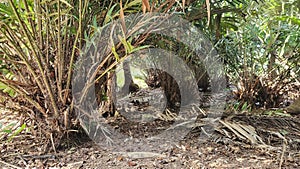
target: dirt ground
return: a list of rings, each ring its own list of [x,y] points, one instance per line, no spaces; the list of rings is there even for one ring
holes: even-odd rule
[[[161,154],[165,156],[148,158],[136,159],[113,153],[103,150],[91,141],[87,141],[81,145],[74,146],[68,149],[58,151],[57,154],[33,155],[25,155],[24,153],[18,152],[13,153],[3,152],[3,144],[1,145],[2,149],[0,161],[1,168],[73,168],[96,168],[101,169],[110,168],[114,169],[125,168],[176,168],[180,169],[189,168],[266,168],[280,168],[280,164],[282,168],[299,168],[300,162],[299,158],[300,156],[299,152],[285,152],[283,158],[282,164],[281,164],[282,149],[277,149],[271,150],[267,148],[260,148],[246,147],[239,145],[208,142],[194,146],[187,144],[167,150]]]
[[[195,169],[202,168],[299,168],[300,164],[299,140],[289,139],[286,135],[286,142],[272,136],[261,133],[261,136],[265,136],[263,139],[266,145],[258,144],[255,145],[237,138],[232,138],[222,137],[218,139],[197,140],[196,137],[183,140],[181,144],[162,150],[157,157],[144,152],[151,157],[145,158],[135,158],[133,154],[121,154],[105,151],[86,136],[82,136],[82,138],[69,138],[57,152],[47,153],[44,154],[38,149],[45,144],[33,139],[30,135],[23,134],[16,136],[12,142],[2,141],[0,147],[0,168],[68,168],[72,169],[81,168],[96,168],[101,169],[110,168],[114,169],[125,168],[133,168],[140,169],[145,168],[149,169],[156,168],[173,168],[180,169],[191,168]]]
[[[50,141],[45,139],[38,135],[34,135],[29,128],[14,136],[10,142],[7,136],[0,135],[0,168],[53,168],[76,169],[92,168],[99,169],[132,169],[130,168],[139,169],[189,169],[212,168],[296,168],[300,168],[300,118],[295,116],[285,116],[267,115],[263,113],[258,114],[251,112],[248,114],[223,114],[214,127],[213,135],[205,139],[200,139],[199,135],[203,132],[203,128],[206,124],[201,120],[180,143],[161,149],[155,155],[153,152],[127,153],[116,153],[109,151],[98,145],[86,136],[82,131],[76,134],[70,134],[68,138],[62,140],[61,145],[55,151],[44,151],[45,144],[52,145]],[[146,133],[138,128],[135,132],[128,123],[124,123],[123,130],[142,134]],[[0,113],[0,120],[13,121],[19,119],[15,117],[7,117],[5,112]],[[117,123],[122,130],[121,123]],[[141,126],[146,128],[150,126]]]

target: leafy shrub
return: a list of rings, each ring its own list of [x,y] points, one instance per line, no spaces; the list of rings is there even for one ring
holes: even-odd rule
[[[237,86],[237,90],[236,94],[237,98],[254,106],[257,105],[260,107],[274,107],[279,106],[282,101],[288,97],[290,90],[294,88],[292,84],[299,83],[299,48],[300,40],[299,31],[300,27],[299,22],[299,7],[295,6],[296,1],[272,1],[268,2],[262,2],[258,5],[249,6],[248,11],[248,15],[243,22],[238,25],[239,29],[235,31],[231,31],[220,41],[218,46],[219,52],[224,58],[227,65],[227,69],[228,75],[233,83]]]

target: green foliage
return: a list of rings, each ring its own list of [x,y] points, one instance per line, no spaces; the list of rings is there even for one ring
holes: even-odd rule
[[[12,127],[13,127],[17,124],[15,123],[11,123],[6,126],[2,126],[4,125],[1,123],[0,124],[0,132],[4,133],[8,133],[8,134],[12,133]]]
[[[248,102],[242,102],[236,101],[227,105],[226,110],[228,112],[235,112],[235,113],[239,112],[244,113],[251,112],[252,108],[252,105],[247,103]]]
[[[5,93],[7,93],[10,97],[14,97],[16,94],[16,92],[11,88],[7,85],[3,83],[0,82],[0,90],[1,90]],[[2,74],[6,76],[4,77],[10,80],[12,80],[14,76],[12,73],[8,72],[8,70],[4,70],[3,72],[2,70]]]
[[[26,128],[26,124],[25,123],[23,124],[12,133],[11,132],[11,136],[8,138],[8,142],[10,142],[15,136],[19,134]]]
[[[293,4],[297,1],[276,1],[262,2],[258,4],[254,3],[247,8],[247,15],[244,20],[238,24],[238,30],[229,30],[226,36],[220,40],[217,47],[226,64],[227,73],[230,78],[239,88],[238,97],[243,100],[248,101],[251,105],[260,102],[261,106],[268,107],[278,106],[282,100],[286,91],[285,85],[292,82],[295,82],[298,77],[299,80],[299,73],[300,69],[299,64],[299,49],[300,39],[298,19],[300,17],[299,8]]]
[[[16,123],[11,123],[5,126],[2,126],[4,125],[0,123],[0,136],[4,134],[6,134],[10,136],[7,139],[8,142],[12,141],[13,138],[19,134],[24,130],[25,130],[26,126],[26,124],[25,123],[21,125],[21,126],[16,129],[12,129],[16,126]]]
[[[291,115],[286,113],[281,109],[270,109],[272,110],[268,110],[263,113],[269,116],[279,116],[286,117],[290,117]]]
[[[243,0],[233,0],[213,1],[209,1],[209,9],[206,1],[202,0],[203,1],[193,1],[188,7],[186,14],[187,19],[193,22],[193,24],[199,28],[214,42],[218,41],[220,39],[230,30],[234,30],[234,31],[238,30],[238,26],[244,19],[246,15],[245,12],[251,2],[256,3],[255,1]]]

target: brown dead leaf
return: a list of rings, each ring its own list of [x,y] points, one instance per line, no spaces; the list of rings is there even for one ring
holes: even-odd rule
[[[119,161],[123,161],[124,159],[124,157],[122,156],[118,156],[117,159]]]
[[[126,28],[125,21],[124,17],[125,19],[124,12],[122,4],[122,0],[120,0],[120,18],[123,32],[126,33]]]
[[[147,0],[142,0],[142,4],[143,14],[147,13],[146,12],[146,9],[149,13],[150,12],[150,8],[149,1]]]

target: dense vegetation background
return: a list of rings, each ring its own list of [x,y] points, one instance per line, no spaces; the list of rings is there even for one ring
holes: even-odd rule
[[[37,139],[47,139],[44,150],[57,147],[61,144],[61,139],[75,129],[80,128],[74,110],[71,89],[71,82],[76,60],[87,40],[93,36],[98,28],[107,25],[113,20],[124,17],[124,15],[140,12],[144,13],[155,12],[168,13],[180,16],[188,20],[203,32],[208,39],[214,44],[225,66],[228,85],[234,88],[234,94],[237,101],[227,107],[232,111],[249,111],[260,108],[283,108],[299,96],[300,55],[300,9],[300,0],[281,0],[261,1],[239,0],[184,0],[180,1],[170,0],[135,0],[131,1],[73,0],[6,0],[0,2],[0,102],[1,110],[6,111],[5,117],[16,111],[23,117],[17,128],[0,124],[0,138],[6,140],[27,129],[34,133]],[[137,49],[146,43],[151,44],[157,44],[160,48],[177,51],[181,44],[173,45],[172,39],[164,37],[153,37],[140,36],[133,42],[125,38],[126,43],[121,43],[107,55],[107,61],[101,69],[99,86],[100,101],[105,101],[111,104],[108,91],[110,72],[114,69],[110,66],[122,61],[116,57],[124,57],[129,43],[132,48]],[[205,74],[198,85],[205,88],[209,87],[209,78]],[[165,88],[167,95],[179,90]],[[114,108],[108,105],[108,110],[102,112],[110,111],[113,115]],[[169,83],[173,82],[165,75],[161,75]],[[195,66],[202,64],[193,62]],[[175,100],[169,100],[170,104]]]

